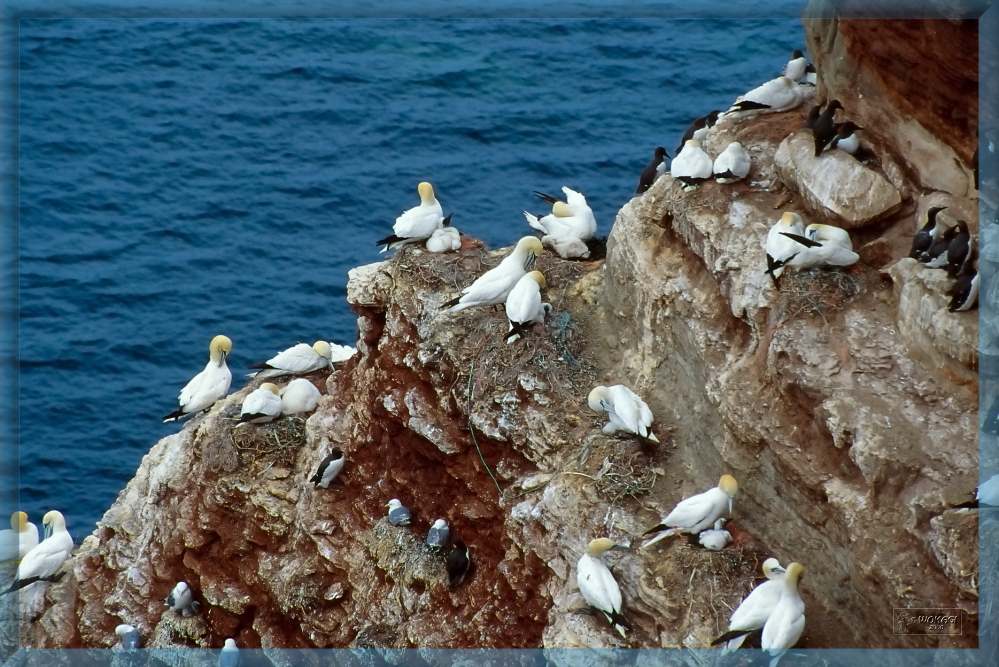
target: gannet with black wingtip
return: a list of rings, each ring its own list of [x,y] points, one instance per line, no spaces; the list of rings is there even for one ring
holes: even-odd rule
[[[796,107],[804,100],[805,94],[794,81],[782,75],[763,84],[749,91],[738,98],[728,111],[728,113],[751,111],[759,111],[767,113],[787,111]]]
[[[310,346],[305,343],[299,343],[282,351],[264,363],[253,364],[253,368],[262,369],[248,375],[249,377],[268,378],[278,377],[286,375],[299,375],[311,373],[329,367],[335,362],[343,361],[350,357],[356,350],[350,346],[333,345],[327,341],[319,340]]]
[[[210,341],[210,358],[204,369],[193,377],[181,390],[178,397],[179,408],[162,418],[164,422],[175,421],[210,408],[215,402],[226,395],[230,386],[232,377],[231,372],[227,366],[226,360],[232,349],[232,341],[224,335],[217,335]]]
[[[315,473],[309,481],[313,483],[315,488],[328,488],[330,483],[338,476],[345,466],[345,454],[338,448],[333,448],[327,456],[322,460]]]
[[[235,641],[232,637],[225,639],[223,647],[220,652],[217,665],[220,667],[239,667],[240,663],[240,653]]]
[[[590,606],[601,613],[613,629],[624,638],[629,625],[622,615],[622,597],[620,589],[610,570],[601,558],[604,553],[612,549],[621,547],[608,538],[598,538],[591,541],[577,563],[577,585],[583,597]]]
[[[698,541],[701,546],[708,550],[715,551],[719,551],[723,549],[732,541],[732,537],[728,530],[723,529],[727,519],[719,518],[714,524],[714,526],[701,532],[698,536]]]
[[[312,412],[318,404],[321,393],[312,382],[305,378],[296,378],[283,387],[280,391],[281,405],[281,414],[290,415]]]
[[[393,234],[377,241],[377,245],[384,246],[380,252],[384,252],[391,248],[396,248],[409,243],[421,242],[429,238],[435,231],[443,226],[443,210],[435,195],[433,186],[428,182],[420,182],[417,189],[421,200],[419,205],[403,212],[396,220],[393,226]]]
[[[694,535],[712,526],[719,518],[730,515],[732,510],[732,501],[738,490],[737,481],[731,475],[723,474],[716,487],[690,497],[679,502],[670,513],[663,518],[661,523],[648,530],[643,534],[661,533],[642,544],[641,549],[645,549],[670,536],[683,533]]]
[[[244,398],[241,408],[240,423],[265,423],[270,422],[282,415],[282,403],[279,393],[279,388],[273,383],[265,382]]]
[[[713,646],[725,642],[725,653],[739,648],[750,634],[762,628],[780,599],[783,579],[785,572],[776,558],[766,558],[762,565],[762,571],[767,580],[754,588],[733,612],[726,632],[712,642]]]
[[[792,81],[797,82],[806,74],[806,68],[808,63],[801,50],[795,49],[786,65],[785,66],[783,75]]]
[[[170,610],[184,617],[188,617],[197,613],[200,608],[200,603],[194,599],[193,593],[189,584],[185,581],[179,581],[174,587],[164,601],[164,605]]]
[[[670,175],[687,187],[693,186],[700,182],[712,178],[713,161],[702,148],[699,141],[695,139],[690,139],[685,142],[682,149],[670,163]]]
[[[783,265],[800,269],[827,266],[849,266],[859,261],[859,255],[849,247],[844,246],[838,238],[834,237],[829,240],[812,239],[806,236],[785,232],[780,233],[798,244],[798,251]],[[839,228],[822,225],[823,228],[835,230]]]
[[[652,431],[653,415],[647,404],[629,388],[621,384],[610,386],[597,386],[592,389],[587,398],[588,407],[595,412],[608,414],[608,422],[602,427],[602,432],[609,435],[621,431],[634,434],[645,440],[655,443],[660,442]]]
[[[11,514],[10,521],[11,528],[0,531],[0,562],[4,562],[23,559],[31,549],[38,545],[39,541],[38,529],[33,523],[29,522],[27,512],[17,511]]]
[[[799,245],[784,234],[789,233],[800,235],[804,234],[804,225],[800,216],[792,212],[784,212],[778,222],[769,229],[766,240],[767,273],[775,284],[783,272],[785,264],[800,251]]]
[[[816,223],[812,223],[805,227],[804,231],[801,235],[813,241],[825,244],[827,243],[837,245],[848,250],[853,250],[852,240],[847,230],[835,226]]]
[[[141,648],[141,637],[139,631],[135,626],[128,624],[120,624],[114,629],[115,634],[119,639],[121,650],[133,650]]]
[[[761,642],[761,648],[772,656],[770,667],[775,667],[781,656],[799,641],[805,626],[805,606],[798,589],[799,581],[804,572],[804,568],[800,563],[794,562],[788,566],[780,586],[780,598],[763,627]]]
[[[444,220],[440,229],[435,230],[431,236],[426,240],[426,247],[429,252],[436,253],[440,253],[459,250],[461,246],[461,239],[459,230],[451,225],[453,214],[449,214]]]
[[[44,515],[42,522],[49,534],[23,557],[18,566],[15,579],[5,593],[21,589],[41,581],[53,581],[57,579],[56,575],[63,563],[69,558],[75,543],[67,530],[65,519],[61,513],[52,509]]]
[[[594,215],[583,194],[563,185],[562,190],[565,196],[565,202],[569,208],[573,216],[578,218],[588,231],[588,235],[581,237],[584,241],[592,237],[596,233],[597,224]],[[553,206],[553,210],[556,203],[561,200],[542,192],[535,191],[535,195]]]
[[[495,267],[486,272],[467,287],[456,297],[442,304],[440,309],[448,309],[448,313],[455,313],[474,306],[503,304],[510,291],[523,275],[532,270],[538,257],[544,249],[538,237],[528,236],[520,239],[512,252]]]
[[[450,530],[447,521],[442,518],[437,518],[429,530],[426,539],[426,545],[437,548],[443,548],[447,546],[449,539]]]
[[[504,337],[508,343],[513,343],[538,323],[543,324],[548,304],[542,303],[541,290],[546,287],[546,280],[541,271],[532,271],[522,277],[510,291],[505,302],[505,309],[509,325],[508,331]]]
[[[589,256],[589,249],[585,242],[593,237],[595,230],[595,222],[592,215],[586,218],[575,215],[572,209],[567,203],[557,200],[553,206],[551,214],[539,217],[527,211],[523,212],[526,220],[531,227],[543,233],[542,244],[546,247],[553,248],[562,258],[585,258]]]
[[[409,509],[405,506],[396,498],[391,498],[387,504],[388,512],[388,519],[390,524],[394,526],[410,526],[412,519],[412,515]]]
[[[720,183],[731,183],[745,178],[749,174],[751,163],[750,156],[740,142],[732,141],[714,161],[712,170],[714,178]]]

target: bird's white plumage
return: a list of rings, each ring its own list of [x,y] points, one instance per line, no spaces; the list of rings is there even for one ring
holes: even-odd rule
[[[580,221],[580,228],[584,230],[584,235],[578,237],[583,240],[587,240],[593,237],[596,232],[597,226],[596,220],[591,208],[588,204],[584,195],[566,186],[562,186],[562,190],[566,197],[566,202],[574,217]]]
[[[346,459],[342,452],[338,449],[331,452],[321,463],[317,472],[310,480],[319,488],[329,488],[330,483],[338,476],[345,466]]]
[[[804,236],[804,226],[800,217],[796,214],[787,212],[769,229],[766,239],[765,249],[767,254],[778,262],[785,262],[802,249],[801,245],[782,233],[785,232]],[[773,278],[778,278],[782,275],[784,267],[780,266],[773,271]]]
[[[859,136],[854,132],[846,137],[837,139],[836,148],[837,148],[851,154],[855,154],[860,146]]]
[[[791,266],[801,269],[826,266],[849,266],[859,261],[859,254],[834,242],[826,242],[816,247],[807,247],[797,243],[798,250],[795,255],[787,261],[786,266]]]
[[[426,540],[426,544],[435,547],[443,547],[447,545],[449,537],[450,530],[446,520],[438,518],[430,528]]]
[[[746,177],[750,171],[751,161],[749,154],[740,142],[731,142],[725,149],[713,162],[713,173],[717,178],[719,174],[731,173],[733,175],[716,179],[722,183],[727,183],[736,181]]]
[[[698,536],[698,543],[707,550],[718,551],[725,548],[732,540],[731,534],[723,527],[725,522],[725,518],[720,518],[715,522],[713,527],[702,531]]]
[[[684,143],[682,150],[674,157],[670,165],[670,174],[677,179],[706,179],[712,176],[713,161],[703,149],[698,141],[693,138]]]
[[[651,410],[641,397],[627,387],[619,384],[608,387],[598,386],[592,390],[588,399],[588,404],[591,409],[597,412],[606,412],[608,416],[608,422],[602,429],[604,433],[611,434],[622,431],[634,434],[655,442],[659,441],[651,430],[653,419]]]
[[[291,374],[307,374],[330,366],[332,359],[317,352],[314,345],[299,343],[280,352],[266,362],[266,368],[251,376],[257,376],[262,378],[275,377]],[[335,346],[339,349],[344,346]],[[331,343],[330,347],[331,351],[333,347]]]
[[[120,643],[120,648],[126,650],[132,650],[140,648],[141,640],[140,634],[137,628],[129,624],[119,624],[115,629],[115,634],[119,637]]]
[[[577,564],[577,585],[583,597],[590,606],[609,615],[621,614],[622,598],[620,588],[609,569],[599,556],[593,556],[585,552],[580,558]]]
[[[20,513],[16,512],[11,515],[11,529],[0,530],[0,562],[23,559],[26,554],[39,544],[39,535],[37,527],[32,523],[28,521],[25,514],[22,527]]]
[[[193,592],[187,582],[181,581],[176,584],[164,602],[164,605],[173,611],[187,617],[197,613],[200,604],[194,600]]]
[[[241,408],[241,416],[254,415],[260,415],[248,421],[252,423],[264,423],[272,421],[282,414],[282,399],[269,388],[261,386],[256,389],[244,398]]]
[[[749,633],[762,628],[779,601],[783,584],[784,571],[776,560],[771,558],[764,563],[764,570],[767,580],[753,589],[732,614],[728,627],[728,631],[743,631]],[[726,650],[730,651],[739,648],[745,640],[747,635],[743,635],[727,641]],[[772,563],[771,567],[767,566]]]
[[[657,535],[644,543],[641,548],[645,549],[666,538],[679,533],[698,534],[712,526],[717,520],[731,514],[733,498],[737,490],[737,483],[730,475],[723,475],[718,486],[680,501],[669,514],[663,517],[660,524],[648,532],[659,531]]]
[[[768,109],[755,110],[751,111],[774,112],[786,111],[796,107],[802,102],[807,94],[804,89],[808,87],[799,86],[793,81],[785,76],[781,76],[764,83],[739,97],[736,102],[746,101],[767,105]]]
[[[461,246],[460,231],[451,226],[436,229],[426,241],[426,247],[428,251],[435,253],[441,253],[459,250]]]
[[[803,633],[805,625],[805,607],[798,591],[796,578],[791,576],[792,565],[788,567],[789,572],[780,583],[780,596],[778,601],[763,627],[761,642],[761,648],[772,655],[778,655],[795,645]]]
[[[524,237],[518,243],[512,252],[495,267],[486,272],[467,287],[462,290],[459,302],[450,307],[448,312],[454,313],[474,306],[502,304],[518,280],[533,267],[541,247],[541,243],[536,237]]]
[[[312,382],[305,378],[295,378],[281,389],[281,412],[285,415],[298,414],[312,411],[317,406],[321,393]]]
[[[238,667],[240,663],[240,653],[235,641],[233,638],[227,638],[219,654],[218,667]]]
[[[50,577],[55,574],[71,554],[74,544],[73,540],[66,528],[65,520],[62,514],[53,510],[46,514],[43,520],[44,524],[51,528],[51,534],[40,542],[22,558],[17,569],[16,580]]]
[[[522,276],[510,291],[505,301],[505,310],[511,329],[513,324],[525,324],[529,322],[544,322],[544,306],[541,296],[541,286],[533,272]]]
[[[852,240],[847,230],[835,226],[815,223],[807,225],[804,231],[804,236],[814,241],[836,245],[849,250],[853,249]]]
[[[178,397],[179,405],[185,414],[196,413],[210,407],[218,400],[226,395],[231,383],[232,376],[224,357],[217,362],[210,360],[203,370],[194,376],[181,390]]]
[[[405,211],[397,217],[393,227],[393,233],[398,237],[404,239],[420,240],[429,238],[435,230],[441,228],[443,221],[443,210],[432,189],[426,198],[421,191],[421,203],[416,206]]]
[[[784,76],[792,81],[797,82],[804,76],[807,65],[807,59],[803,56],[790,59],[786,65],[784,71]]]

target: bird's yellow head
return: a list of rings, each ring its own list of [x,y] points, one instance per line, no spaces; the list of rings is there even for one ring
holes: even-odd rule
[[[432,184],[424,181],[419,183],[418,188],[418,193],[421,199],[421,203],[426,204],[432,204],[435,200],[435,193]]]
[[[601,401],[605,398],[607,390],[606,386],[596,386],[590,392],[587,399],[587,403],[591,410],[598,412],[604,412],[604,410],[601,406]]]
[[[553,204],[552,211],[553,215],[563,218],[572,217],[573,213],[568,204],[562,201],[557,201]]]
[[[791,226],[799,222],[800,222],[800,217],[796,213],[788,211],[783,213],[780,220],[781,224],[787,226]]]
[[[540,271],[535,271],[531,272],[527,275],[537,283],[539,287],[544,288],[547,286],[546,281],[544,274]]]
[[[795,585],[797,585],[805,571],[804,565],[794,562],[787,567],[785,576],[786,580]]]
[[[738,484],[735,478],[728,474],[723,474],[719,480],[718,487],[730,497],[734,497],[738,491]]]
[[[65,520],[62,514],[59,511],[51,510],[43,516],[42,523],[45,526],[54,529],[62,527],[65,528]]]
[[[228,356],[232,349],[232,342],[226,335],[217,335],[211,340],[210,347],[210,356],[211,360],[217,363],[221,363]]]
[[[784,571],[777,558],[771,557],[765,560],[762,565],[762,571],[765,577],[769,579],[773,578],[776,575],[782,574]]]
[[[15,511],[10,518],[10,524],[12,529],[16,532],[22,532],[26,529],[28,516],[24,511]]]
[[[330,360],[332,356],[332,351],[329,342],[322,340],[318,340],[312,345],[314,352],[328,360]]]
[[[587,547],[587,553],[591,556],[598,556],[617,546],[614,541],[606,537],[602,537],[590,541]]]
[[[523,257],[523,261],[522,265],[524,270],[528,271],[532,269],[538,256],[542,253],[543,249],[542,243],[537,237],[531,236],[520,238],[513,252]]]
[[[268,382],[260,384],[259,389],[263,389],[269,391],[275,395],[279,395],[279,388],[276,384]]]

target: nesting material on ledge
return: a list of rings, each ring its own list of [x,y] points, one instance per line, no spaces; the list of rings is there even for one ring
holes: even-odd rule
[[[230,440],[239,457],[241,468],[259,469],[272,465],[278,465],[284,467],[293,467],[299,450],[306,442],[306,419],[295,417],[283,417],[277,421],[264,425],[236,428],[230,432]]]
[[[780,279],[780,298],[777,304],[777,311],[781,321],[791,321],[801,316],[812,317],[821,317],[825,322],[827,314],[840,310],[862,291],[863,280],[849,272],[838,270],[813,269],[813,270],[786,272]]]

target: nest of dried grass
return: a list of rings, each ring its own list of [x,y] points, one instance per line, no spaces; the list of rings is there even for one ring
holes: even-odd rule
[[[293,467],[299,450],[306,443],[306,419],[288,415],[268,424],[250,424],[233,428],[229,432],[230,441],[239,458],[241,469],[254,471],[274,465],[285,467]]]
[[[833,269],[810,269],[810,270],[786,272],[781,276],[779,287],[781,295],[779,313],[782,321],[794,320],[803,315],[807,317],[821,317],[824,322],[828,324],[827,315],[840,310],[862,291],[863,281],[845,271]]]
[[[605,458],[603,466],[596,476],[601,496],[609,500],[610,504],[617,504],[626,499],[636,499],[648,494],[653,488],[659,475],[656,469],[649,465],[648,457],[635,453],[629,456],[617,456]]]

